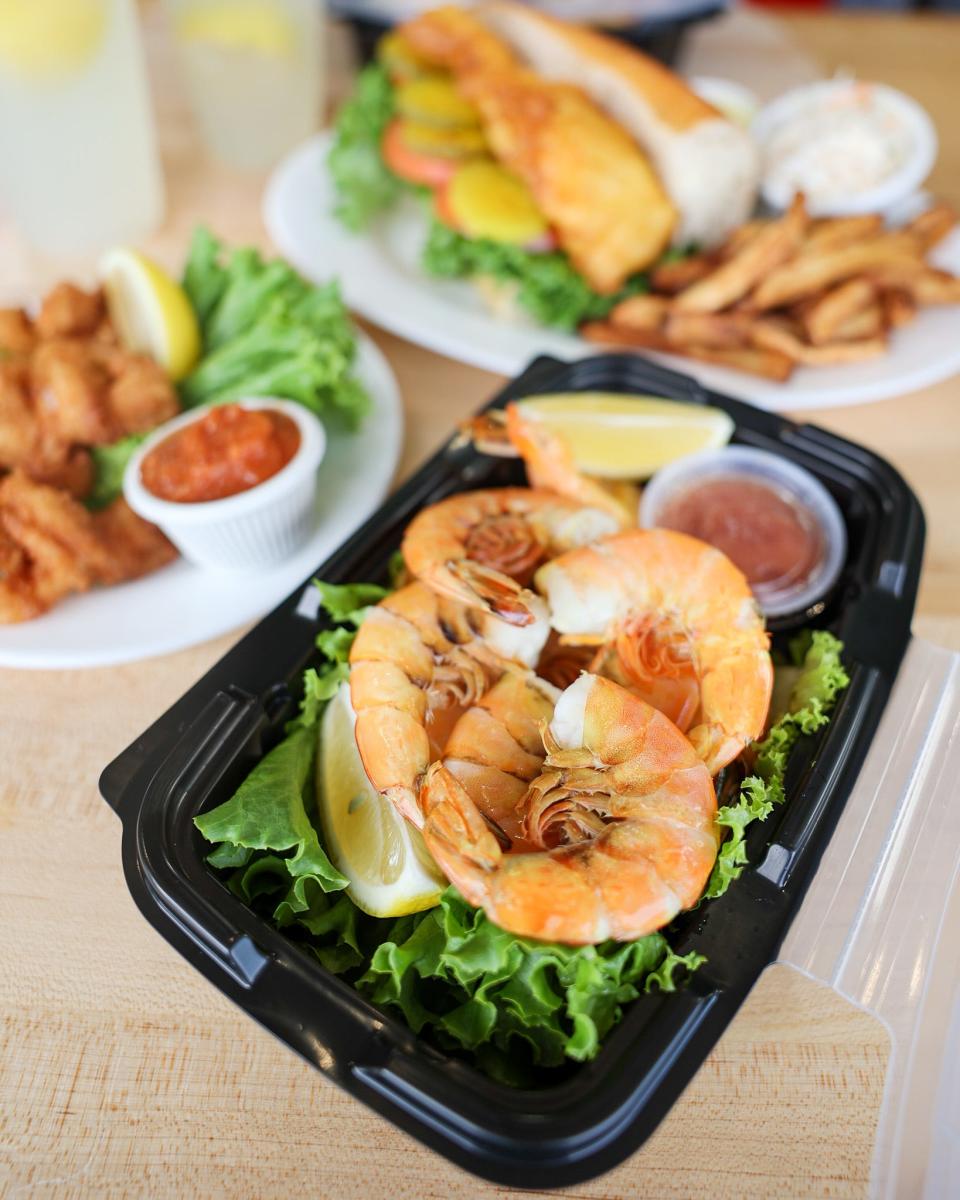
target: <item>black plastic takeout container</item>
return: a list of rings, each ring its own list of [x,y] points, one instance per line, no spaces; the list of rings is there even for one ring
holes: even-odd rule
[[[902,479],[882,458],[814,426],[801,425],[705,390],[691,379],[627,354],[565,363],[541,357],[494,399],[493,406],[533,393],[590,390],[651,394],[725,408],[736,422],[735,440],[781,454],[813,471],[836,498],[847,524],[850,552],[839,583],[814,620],[842,636],[851,681],[826,729],[800,742],[789,765],[787,805],[749,832],[750,867],[725,895],[676,920],[670,939],[680,954],[695,949],[708,957],[685,991],[642,996],[629,1006],[597,1058],[539,1090],[516,1090],[492,1081],[464,1062],[415,1036],[397,1017],[383,1014],[234,897],[203,862],[207,847],[193,826],[194,815],[223,801],[280,733],[294,706],[300,673],[315,658],[316,592],[306,582],[252,631],[104,771],[99,788],[123,821],[123,863],[131,894],[151,924],[222,992],[336,1082],[425,1144],[475,1174],[515,1187],[552,1187],[576,1183],[611,1169],[641,1145],[697,1070],[786,934],[868,749],[908,642],[925,536],[920,504]],[[383,580],[406,523],[421,507],[458,490],[520,481],[519,464],[446,444],[316,574],[331,581]]]

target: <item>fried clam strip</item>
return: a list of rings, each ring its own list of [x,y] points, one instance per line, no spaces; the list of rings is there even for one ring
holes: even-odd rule
[[[140,519],[120,499],[95,516],[62,491],[36,482],[17,470],[0,480],[0,623],[16,622],[37,616],[67,594],[86,591],[96,583],[115,583],[140,576],[177,556],[175,550],[160,532]]]
[[[809,220],[802,195],[797,195],[785,216],[767,224],[746,241],[745,245],[713,272],[679,294],[675,300],[675,311],[693,313],[711,313],[726,308],[740,300],[761,280],[794,255],[800,246]]]
[[[699,361],[712,363],[766,378],[778,382],[784,382],[791,374],[794,364],[791,358],[778,349],[747,346],[726,348],[701,345],[686,345],[672,341],[663,333],[653,330],[636,330],[605,322],[588,322],[579,330],[585,339],[593,343],[628,348],[651,350],[680,355]]]

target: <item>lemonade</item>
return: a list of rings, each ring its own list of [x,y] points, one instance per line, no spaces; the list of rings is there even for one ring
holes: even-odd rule
[[[159,223],[163,213],[163,187],[153,130],[145,72],[133,0],[0,0],[0,199],[32,244],[49,253],[69,254],[102,249],[117,241],[136,241]]]
[[[194,110],[207,142],[216,156],[231,165],[249,170],[272,166],[281,155],[314,132],[319,119],[322,96],[322,0],[169,0],[175,39]]]

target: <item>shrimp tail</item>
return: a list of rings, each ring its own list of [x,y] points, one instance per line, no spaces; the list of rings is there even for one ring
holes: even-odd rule
[[[457,778],[441,762],[435,762],[427,770],[420,789],[420,806],[424,817],[423,834],[430,852],[449,878],[455,878],[460,891],[469,902],[481,905],[486,893],[488,877],[497,870],[504,856],[500,842],[481,813]]]
[[[529,604],[533,595],[510,577],[495,569],[469,559],[463,559],[446,564],[453,576],[483,602],[483,607],[509,624],[523,626],[531,624],[535,619]]]

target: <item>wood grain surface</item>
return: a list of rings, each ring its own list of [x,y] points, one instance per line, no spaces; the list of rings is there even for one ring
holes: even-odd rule
[[[234,643],[240,631],[194,649],[141,664],[71,673],[0,673],[0,1197],[151,1196],[462,1198],[508,1194],[455,1170],[335,1088],[247,1019],[183,962],[140,918],[121,878],[119,823],[95,791],[99,770]],[[684,1095],[644,1148],[615,1172],[566,1193],[578,1197],[864,1196],[889,1047],[880,1023],[787,966],[769,969]],[[891,458],[920,494],[929,520],[928,548],[915,629],[932,640],[960,649],[960,530],[956,519],[960,436],[960,388],[955,380],[906,398],[808,417]],[[786,29],[827,68],[844,66],[904,88],[927,105],[940,129],[943,155],[934,181],[940,193],[960,202],[960,158],[954,129],[955,53],[960,26],[947,19],[834,16],[791,18]],[[266,243],[257,208],[262,180],[216,168],[204,158],[175,85],[156,7],[147,6],[149,43],[171,212],[149,248],[173,267],[181,260],[187,232],[200,216],[229,239]],[[401,472],[405,474],[500,382],[373,330],[400,377],[409,427]],[[36,291],[64,270],[23,247],[12,229],[0,223],[1,299]]]

